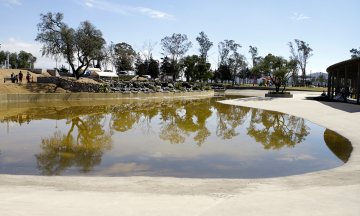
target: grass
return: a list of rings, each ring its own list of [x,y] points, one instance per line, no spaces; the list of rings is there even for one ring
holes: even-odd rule
[[[326,93],[327,89],[327,86],[326,88],[324,87],[291,87],[289,86],[285,88],[285,92],[287,89],[287,91],[294,90],[302,90],[311,91],[320,92],[325,91]],[[269,87],[267,86],[259,86],[256,84],[253,86],[253,84],[243,84],[241,85],[237,84],[234,86],[246,87]],[[280,91],[284,88],[282,87],[281,86]],[[230,84],[223,84],[226,85],[232,85]],[[271,87],[269,88],[274,88],[275,90],[275,87]]]

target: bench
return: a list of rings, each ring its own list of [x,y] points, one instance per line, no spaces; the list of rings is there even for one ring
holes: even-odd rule
[[[4,83],[7,81],[12,81],[12,79],[10,78],[4,78]]]

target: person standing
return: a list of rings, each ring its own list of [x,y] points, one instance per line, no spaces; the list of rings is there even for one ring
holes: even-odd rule
[[[22,84],[23,73],[20,71],[18,78],[19,76],[19,82],[21,82]]]
[[[15,76],[14,72],[12,72],[11,77],[12,83],[15,83]]]
[[[28,83],[30,83],[30,78],[31,76],[29,72],[27,72],[26,78]]]

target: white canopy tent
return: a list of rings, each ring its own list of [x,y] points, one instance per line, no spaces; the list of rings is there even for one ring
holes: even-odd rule
[[[91,73],[90,76],[105,77],[118,77],[118,75],[114,73],[110,72],[103,72],[99,71],[95,71]]]

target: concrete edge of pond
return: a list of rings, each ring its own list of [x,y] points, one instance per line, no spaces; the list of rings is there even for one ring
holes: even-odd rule
[[[0,94],[0,103],[13,102],[20,102],[43,101],[68,100],[90,100],[113,99],[132,99],[136,98],[140,99],[157,98],[172,98],[181,97],[204,96],[213,96],[215,91],[195,91],[193,92],[167,92],[145,93],[142,92],[138,93],[126,93],[128,94],[122,93],[43,93],[35,94],[37,93],[31,94]]]
[[[341,167],[299,175],[283,177],[258,179],[200,179],[161,177],[61,177],[0,175],[0,205],[0,215],[138,215],[168,215],[170,211],[172,215],[320,215],[358,215],[360,211],[360,140],[359,136],[360,126],[360,106],[342,103],[321,102],[305,99],[306,93],[294,94],[294,99],[256,97],[222,101],[222,103],[263,109],[281,112],[304,118],[314,123],[333,130],[349,139],[353,146],[353,151],[348,162]],[[255,95],[260,92],[247,92],[240,91],[244,94]]]

